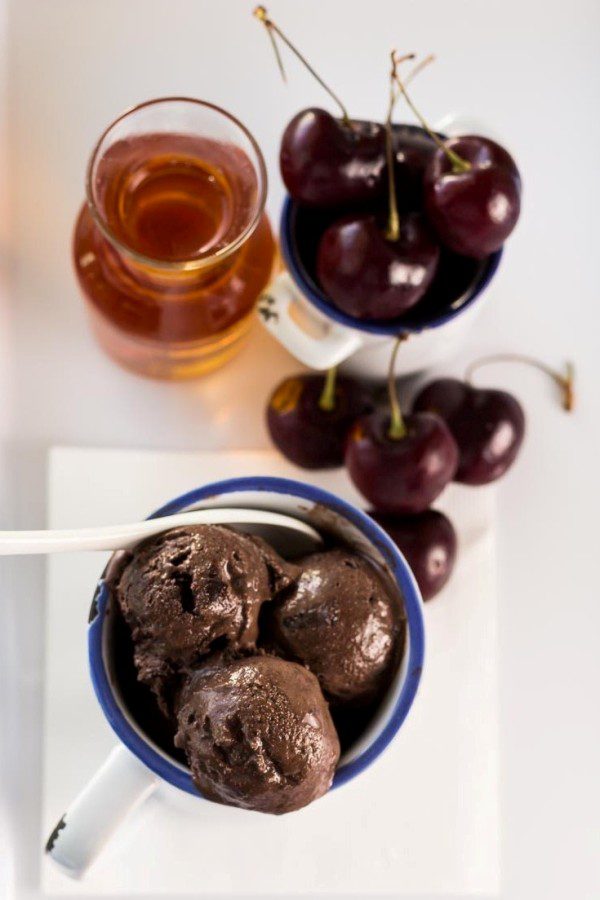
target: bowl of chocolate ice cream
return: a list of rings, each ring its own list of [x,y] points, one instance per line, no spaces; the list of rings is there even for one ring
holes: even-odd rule
[[[232,507],[284,512],[310,524],[322,535],[323,545],[315,552],[297,559],[286,552],[285,540],[274,546],[256,532],[219,525],[184,526],[155,535],[130,550],[114,554],[100,579],[91,605],[88,638],[90,674],[98,702],[128,756],[106,765],[53,836],[50,851],[66,868],[85,865],[95,849],[93,835],[100,817],[106,832],[118,812],[119,800],[110,801],[111,792],[124,795],[126,805],[159,779],[200,799],[263,813],[282,814],[299,810],[352,779],[373,763],[397,734],[412,705],[421,676],[424,651],[422,600],[407,562],[382,529],[367,514],[323,489],[291,480],[258,476],[213,483],[177,498],[153,514],[157,517],[199,508]]]

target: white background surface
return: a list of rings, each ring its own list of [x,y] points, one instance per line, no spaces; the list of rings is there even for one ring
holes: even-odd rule
[[[152,800],[135,810],[81,882],[72,882],[46,856],[41,874],[47,892],[76,896],[152,891],[167,897],[198,892],[197,869],[202,866],[202,894],[287,896],[290,892],[333,895],[398,892],[404,899],[413,892],[494,893],[499,886],[498,663],[494,487],[477,491],[453,484],[439,505],[457,525],[461,554],[452,579],[438,602],[425,608],[426,652],[424,673],[416,701],[396,740],[367,772],[301,812],[281,818],[201,802],[163,784]],[[53,555],[48,568],[44,736],[43,835],[47,834],[105,758],[116,739],[95,700],[87,672],[86,618],[90,597],[104,563],[104,554],[81,553]],[[56,448],[51,452],[48,499],[49,522],[53,528],[89,522],[79,500],[85,491],[90,515],[99,524],[130,521],[198,483],[200,470],[206,482],[239,475],[267,474],[296,478],[304,475],[274,451],[195,454]],[[361,506],[361,499],[342,469],[335,473],[309,473],[309,480]]]
[[[501,487],[499,512],[502,808],[502,897],[512,900],[593,898],[600,892],[598,817],[600,790],[597,766],[600,731],[598,695],[600,611],[597,568],[600,436],[600,393],[597,258],[600,181],[597,159],[600,140],[598,43],[600,10],[595,0],[418,0],[372,0],[368,4],[342,0],[277,0],[270,9],[345,96],[354,116],[380,116],[385,106],[387,54],[391,47],[437,53],[440,61],[415,84],[415,96],[433,120],[450,111],[487,116],[515,153],[526,183],[523,216],[493,287],[494,295],[456,369],[485,350],[523,350],[557,362],[571,355],[579,368],[579,409],[568,419],[542,377],[519,368],[490,369],[485,380],[514,389],[527,407],[529,434],[519,463]],[[2,211],[11,228],[2,227],[3,272],[9,288],[3,295],[2,327],[11,351],[10,376],[3,379],[0,423],[5,445],[1,521],[4,526],[41,526],[45,515],[45,451],[51,443],[197,449],[267,445],[261,410],[273,382],[297,366],[260,331],[234,364],[202,382],[183,386],[146,383],[117,369],[99,354],[89,335],[68,260],[70,232],[82,194],[85,159],[97,134],[122,107],[157,94],[184,93],[204,96],[231,109],[249,125],[264,148],[272,176],[270,210],[277,210],[282,194],[275,166],[277,139],[285,120],[301,106],[326,100],[290,59],[288,88],[280,84],[266,37],[249,17],[251,3],[230,0],[13,0],[9,5],[8,46],[1,55],[8,79],[8,112],[1,132],[8,135],[8,208]],[[19,897],[35,897],[39,835],[40,738],[44,564],[38,560],[2,566],[1,646],[2,776],[0,895],[17,882]]]

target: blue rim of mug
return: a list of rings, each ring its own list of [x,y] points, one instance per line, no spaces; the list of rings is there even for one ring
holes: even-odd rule
[[[148,518],[155,518],[173,514],[201,502],[234,492],[278,493],[308,501],[312,504],[325,506],[350,522],[379,550],[399,586],[403,598],[408,628],[408,659],[405,677],[393,707],[383,727],[374,737],[373,741],[357,757],[336,769],[331,790],[341,786],[363,772],[388,746],[399,730],[413,703],[421,677],[424,658],[424,629],[421,597],[413,575],[404,557],[382,528],[365,513],[326,490],[290,479],[257,476],[221,480],[195,489],[168,502]],[[92,604],[88,629],[88,653],[90,674],[95,694],[107,720],[123,744],[154,773],[172,785],[197,797],[202,796],[194,784],[189,770],[155,749],[127,719],[115,695],[104,661],[103,634],[110,594],[104,575],[98,583]]]
[[[307,280],[306,273],[298,261],[294,246],[294,238],[292,226],[293,214],[297,206],[296,202],[288,195],[284,201],[280,221],[280,248],[287,269],[301,292],[323,315],[346,327],[377,335],[395,336],[399,334],[415,334],[426,330],[440,327],[457,317],[471,307],[482,294],[493,278],[499,266],[503,253],[503,248],[490,255],[470,288],[466,293],[466,299],[455,309],[450,308],[444,313],[418,326],[403,324],[401,319],[396,319],[388,323],[363,321],[346,314],[334,306],[312,281]]]

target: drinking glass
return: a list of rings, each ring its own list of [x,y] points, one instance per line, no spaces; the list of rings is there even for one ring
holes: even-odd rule
[[[277,249],[264,208],[267,188],[266,170],[261,151],[251,133],[233,115],[206,101],[180,97],[150,100],[122,114],[103,132],[92,153],[87,170],[86,197],[74,230],[74,265],[97,339],[110,356],[129,369],[148,376],[170,379],[195,377],[221,366],[237,352],[249,329],[256,300],[272,276]]]

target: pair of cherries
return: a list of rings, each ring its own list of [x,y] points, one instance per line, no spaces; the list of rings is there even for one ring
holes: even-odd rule
[[[371,515],[382,525],[406,556],[426,601],[435,595],[449,579],[455,561],[457,541],[453,526],[445,514],[428,508],[452,479],[471,485],[487,484],[502,476],[515,460],[524,436],[525,418],[518,400],[504,391],[478,389],[455,379],[440,379],[427,385],[415,398],[412,413],[400,418],[394,390],[391,410],[377,405],[374,391],[358,380],[330,372],[326,375],[304,374],[287,378],[273,391],[267,407],[267,425],[273,441],[285,456],[300,467],[311,469],[331,468],[345,464],[354,484],[372,506]]]
[[[392,54],[390,102],[386,124],[352,120],[342,103],[269,17],[262,6],[254,12],[267,28],[280,62],[275,35],[291,49],[341,108],[341,119],[318,107],[301,110],[288,124],[281,139],[280,168],[288,192],[299,204],[340,210],[340,217],[322,233],[317,254],[317,278],[331,302],[345,313],[358,319],[387,321],[403,315],[425,295],[437,272],[441,242],[451,253],[482,259],[500,248],[516,224],[520,209],[521,182],[517,167],[507,151],[493,141],[476,135],[443,139],[432,130],[412,103],[399,72],[399,60]],[[423,125],[423,131],[394,127],[391,120],[394,104],[401,94]],[[386,183],[388,190],[387,215],[385,208]]]

